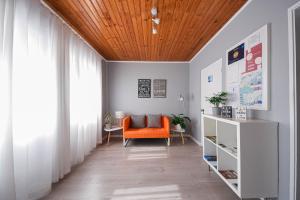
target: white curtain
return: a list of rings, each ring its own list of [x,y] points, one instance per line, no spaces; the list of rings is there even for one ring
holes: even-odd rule
[[[11,108],[11,88],[12,64],[13,28],[14,6],[14,1],[8,0],[1,0],[0,3],[0,92],[1,96],[0,101],[0,199],[15,199],[14,179],[13,162],[13,152],[12,131]]]
[[[101,104],[101,76],[101,57],[94,51],[48,10],[42,6],[39,0],[0,0],[0,91],[1,95],[0,102],[0,199],[10,200],[17,199],[24,200],[37,199],[47,194],[51,189],[51,183],[59,181],[65,174],[70,172],[72,166],[83,161],[85,156],[97,145],[97,138],[101,138]]]

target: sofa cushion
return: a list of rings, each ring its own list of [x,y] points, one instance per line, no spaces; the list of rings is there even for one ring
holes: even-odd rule
[[[129,127],[134,128],[145,128],[145,116],[143,115],[132,115],[131,118],[131,126]]]
[[[161,125],[161,115],[153,115],[149,114],[147,117],[147,127],[150,128],[159,128],[163,127]]]

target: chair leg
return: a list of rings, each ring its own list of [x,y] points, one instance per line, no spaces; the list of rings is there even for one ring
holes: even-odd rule
[[[124,137],[123,138],[123,146],[126,147],[126,141]]]
[[[167,141],[167,145],[170,146],[170,138],[168,138]]]

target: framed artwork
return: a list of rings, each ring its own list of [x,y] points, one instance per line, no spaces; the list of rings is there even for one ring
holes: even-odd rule
[[[138,79],[138,98],[151,98],[151,79]]]
[[[167,90],[167,80],[165,79],[154,79],[153,82],[153,97],[156,98],[166,98]]]

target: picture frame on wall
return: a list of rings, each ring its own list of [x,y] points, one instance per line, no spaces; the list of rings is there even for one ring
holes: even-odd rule
[[[153,82],[153,97],[156,98],[166,98],[167,96],[167,80],[165,79],[154,79]]]
[[[138,79],[138,98],[151,98],[151,79]]]

